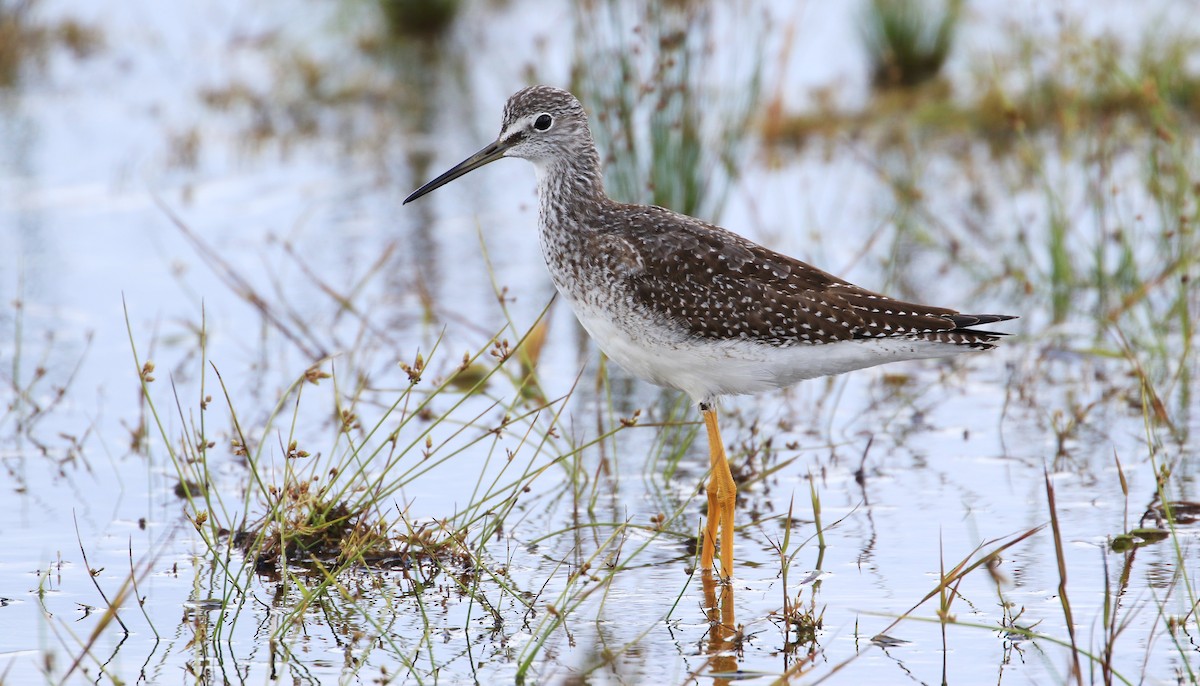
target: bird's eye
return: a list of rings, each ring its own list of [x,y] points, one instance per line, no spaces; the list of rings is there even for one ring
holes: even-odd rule
[[[539,131],[547,131],[551,126],[553,121],[551,115],[543,113],[537,117],[534,123],[534,128]]]

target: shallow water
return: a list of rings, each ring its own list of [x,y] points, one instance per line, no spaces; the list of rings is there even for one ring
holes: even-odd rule
[[[491,140],[504,98],[529,78],[564,84],[570,62],[570,8],[523,2],[470,6],[435,59],[404,51],[389,65],[363,58],[353,45],[368,29],[363,6],[320,7],[211,1],[200,4],[47,2],[37,8],[46,22],[73,16],[103,33],[105,46],[87,59],[56,51],[18,87],[0,93],[0,360],[6,382],[0,445],[8,486],[0,504],[0,679],[5,681],[302,681],[509,682],[529,660],[529,680],[555,684],[603,662],[593,681],[676,683],[742,674],[764,684],[796,665],[805,682],[1062,682],[1070,661],[1054,542],[1047,527],[1001,553],[994,577],[981,568],[964,577],[941,625],[936,596],[893,625],[938,586],[939,573],[1049,522],[1045,472],[1054,485],[1077,642],[1090,653],[1102,650],[1105,597],[1129,564],[1114,668],[1131,681],[1172,681],[1200,668],[1194,649],[1174,647],[1159,614],[1189,616],[1188,592],[1172,575],[1195,553],[1194,529],[1126,557],[1109,551],[1108,539],[1133,527],[1154,498],[1156,465],[1174,464],[1172,499],[1191,500],[1193,448],[1147,432],[1124,361],[1079,353],[1094,342],[1086,327],[1047,334],[1049,307],[1004,288],[980,287],[935,249],[913,246],[898,286],[954,307],[1022,313],[1000,351],[967,359],[873,369],[723,406],[725,436],[735,462],[765,472],[742,489],[732,595],[741,644],[717,645],[688,539],[699,529],[706,459],[700,433],[668,480],[669,452],[697,435],[695,424],[660,428],[655,421],[698,418],[670,396],[607,368],[564,306],[553,304],[537,374],[549,408],[489,438],[507,412],[531,411],[509,383],[497,379],[478,396],[438,395],[432,407],[452,418],[431,434],[449,450],[485,438],[412,480],[387,506],[427,525],[471,507],[477,482],[527,487],[478,569],[355,571],[335,591],[307,599],[305,587],[254,576],[238,591],[188,519],[162,434],[177,444],[205,417],[214,490],[224,495],[227,521],[262,513],[260,501],[242,502],[248,478],[220,381],[246,433],[267,444],[262,473],[282,478],[290,418],[259,436],[283,391],[317,361],[337,378],[304,388],[291,431],[316,465],[339,452],[335,396],[369,379],[359,413],[368,428],[409,383],[395,363],[435,349],[421,393],[507,325],[496,291],[503,288],[514,343],[537,319],[553,295],[536,247],[533,171],[517,160],[492,165],[408,207],[399,204],[409,190]],[[896,210],[876,162],[855,144],[807,150],[770,165],[753,145],[720,222],[872,288],[885,289],[890,246],[877,235]],[[867,98],[861,58],[854,50],[817,49],[838,37],[854,43],[854,13],[816,4],[796,14],[784,4],[770,9],[780,25],[794,24],[797,45],[783,71],[771,57],[766,81],[806,86],[844,79],[847,103]],[[964,177],[950,156],[925,161],[929,207],[952,228],[974,190],[1002,194],[1003,164],[981,179]],[[1036,196],[1000,197],[984,237],[951,228],[968,264],[1041,223]],[[330,84],[369,84],[345,101],[296,113],[296,53],[314,55]],[[1049,33],[1054,20],[1018,3],[972,9],[964,43],[998,40],[1006,21]],[[824,616],[815,642],[795,646],[776,614],[795,596]],[[1169,3],[1135,16],[1116,2],[1086,15],[1094,31],[1188,10]],[[140,360],[153,360],[160,434],[141,397],[131,338]],[[267,109],[216,105],[213,94],[243,86],[266,97]],[[1019,640],[1000,626],[1004,601],[1024,626],[1049,639]],[[133,568],[138,581],[118,613],[129,635],[105,615]],[[1072,408],[1096,403],[1060,448],[1056,431]],[[786,588],[779,572],[788,508],[793,509]],[[813,491],[819,496],[826,549],[814,540]],[[639,424],[590,445],[639,408]],[[557,439],[535,441],[559,411]],[[131,449],[134,431],[150,425],[146,445]],[[482,578],[471,595],[459,585],[469,572]],[[253,288],[267,306],[251,306],[245,288]],[[1064,163],[1064,194],[1077,190]],[[353,294],[345,308],[328,293]]]

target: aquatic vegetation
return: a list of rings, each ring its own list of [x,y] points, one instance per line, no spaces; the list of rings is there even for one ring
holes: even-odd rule
[[[396,36],[435,36],[446,30],[461,9],[462,0],[375,0],[385,19],[389,32]]]
[[[64,47],[77,57],[85,57],[99,51],[103,42],[99,30],[74,20],[68,19],[53,23],[42,22],[36,15],[40,0],[4,0],[0,5],[0,88],[15,86],[21,79],[22,70],[28,65],[43,62],[49,49],[60,46]]]
[[[1185,21],[1148,35],[1090,35],[1069,15],[1051,27],[1002,27],[1008,42],[984,59],[960,40],[924,86],[872,89],[865,71],[805,96],[771,51],[811,39],[815,14],[768,16],[758,3],[736,4],[739,41],[719,40],[731,20],[722,2],[581,3],[547,19],[541,3],[462,3],[441,35],[392,39],[376,2],[357,0],[255,23],[185,28],[180,40],[226,31],[225,42],[185,44],[174,60],[220,53],[168,108],[115,108],[102,123],[161,144],[133,175],[123,146],[112,159],[55,159],[95,124],[60,112],[113,99],[55,80],[49,100],[2,92],[18,126],[0,129],[0,238],[22,276],[0,309],[0,437],[7,541],[0,564],[5,681],[263,681],[694,683],[758,675],[762,683],[960,681],[1097,683],[1198,682],[1195,547],[1200,518],[1196,484],[1195,319],[1199,311],[1196,39]],[[506,177],[419,213],[400,210],[395,167],[457,157],[494,128],[495,95],[527,81],[562,79],[567,61],[608,153],[609,185],[629,199],[670,203],[812,254],[812,262],[876,286],[1022,313],[1002,359],[923,365],[817,383],[724,407],[731,463],[739,483],[738,577],[725,586],[694,572],[706,468],[692,406],[631,379],[596,355],[545,279],[532,230],[533,199]],[[151,273],[124,291],[128,341],[122,338],[110,275]],[[131,74],[170,51],[129,48]],[[963,4],[954,32],[991,15]],[[531,25],[531,46],[492,31]],[[868,15],[846,11],[840,29],[852,37]],[[79,77],[118,78],[110,63]],[[39,73],[28,52],[17,74]],[[146,202],[141,173],[160,202]]]
[[[912,88],[936,79],[939,75],[952,49],[960,20],[963,0],[880,0],[869,0],[862,21],[863,40],[870,58],[872,86],[877,89]]]
[[[690,215],[716,220],[738,171],[759,103],[761,74],[765,57],[761,43],[747,44],[736,64],[722,66],[730,72],[717,79],[713,47],[725,34],[754,34],[767,19],[754,5],[719,8],[706,3],[632,3],[621,0],[602,0],[577,5],[575,25],[577,50],[570,89],[589,105],[592,131],[603,154],[609,195],[619,200],[660,205]]]

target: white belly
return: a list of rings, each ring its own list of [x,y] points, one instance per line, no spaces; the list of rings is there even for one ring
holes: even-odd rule
[[[696,402],[710,402],[723,395],[751,394],[792,385],[802,380],[838,374],[895,361],[947,356],[970,351],[969,347],[910,338],[883,338],[778,347],[742,340],[719,341],[688,338],[682,335],[646,335],[648,331],[662,331],[652,326],[638,326],[631,332],[613,321],[611,315],[570,302],[579,321],[607,356],[633,375],[656,384],[684,391]]]

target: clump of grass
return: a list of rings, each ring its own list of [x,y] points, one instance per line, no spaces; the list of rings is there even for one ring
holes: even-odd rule
[[[945,0],[936,4],[931,0],[870,0],[863,18],[862,36],[870,58],[872,86],[877,89],[912,88],[934,80],[938,77],[951,51],[959,23],[962,4],[961,0]]]
[[[41,49],[42,39],[38,33],[32,33],[29,27],[31,11],[35,0],[23,0],[16,2],[5,2],[0,5],[0,85],[10,86],[16,82],[23,62],[27,60],[30,54]]]
[[[758,106],[761,84],[762,42],[749,42],[743,60],[725,80],[715,79],[710,58],[714,44],[731,30],[715,17],[715,9],[703,3],[647,3],[634,10],[631,4],[614,0],[580,4],[575,23],[578,49],[572,74],[572,88],[593,113],[592,130],[605,157],[609,193],[622,201],[651,203],[688,214],[716,220],[720,214],[732,180],[737,178],[741,152]],[[744,14],[724,21],[761,22],[762,18],[751,9]]]
[[[97,50],[103,41],[97,31],[74,20],[67,19],[55,24],[45,24],[37,20],[36,11],[40,0],[1,0],[0,5],[0,87],[11,87],[20,81],[22,69],[31,62],[38,63],[44,58],[46,51],[58,44],[65,47],[78,57],[83,57]]]
[[[214,400],[205,394],[198,413],[185,412],[176,397],[175,413],[186,428],[183,438],[170,439],[155,399],[154,366],[134,354],[147,406],[150,425],[156,428],[182,483],[207,484],[207,488],[187,490],[185,513],[207,548],[221,589],[215,599],[225,610],[201,640],[219,642],[231,631],[247,594],[254,593],[256,578],[300,591],[270,639],[284,651],[309,607],[374,601],[344,596],[359,570],[395,570],[412,588],[401,596],[431,632],[424,593],[432,582],[490,616],[498,628],[506,621],[496,606],[503,602],[527,609],[534,638],[519,654],[520,676],[535,672],[545,642],[568,629],[565,621],[600,590],[602,597],[621,571],[660,533],[649,526],[636,527],[652,534],[627,550],[629,523],[581,525],[579,533],[603,527],[611,529],[590,556],[581,550],[581,564],[548,575],[563,588],[544,609],[537,598],[544,586],[510,573],[497,540],[504,536],[532,484],[561,466],[570,470],[573,457],[631,425],[616,423],[597,439],[575,446],[554,431],[567,398],[538,402],[521,391],[537,353],[520,361],[517,352],[529,336],[520,336],[514,345],[496,339],[456,365],[441,368],[437,347],[401,365],[409,385],[390,394],[392,402],[378,410],[360,385],[348,393],[338,390],[339,374],[309,369],[284,391],[266,420],[250,434],[226,383],[219,381],[231,429],[228,443],[243,461],[246,477],[233,481],[214,475],[213,458],[218,442],[210,438]],[[413,522],[396,499],[406,489],[420,489],[420,478],[466,453],[481,473],[473,487],[466,483],[457,511],[435,521]],[[335,439],[320,452],[304,450],[299,434],[318,391],[333,398]],[[387,643],[408,670],[417,669],[386,627],[363,608],[354,609],[374,623],[375,640]],[[491,356],[494,360],[471,389],[461,390],[450,379]],[[506,406],[490,400],[482,389],[504,377],[514,384]],[[529,542],[530,547],[560,538],[571,531],[553,531]],[[501,437],[513,434],[523,437],[515,447]],[[202,349],[200,366],[209,366]],[[497,425],[489,416],[501,412]]]
[[[437,397],[453,392],[458,399],[451,407],[459,407],[472,395],[455,390],[448,374],[423,397],[414,391],[428,370],[428,360],[419,355],[414,362],[401,365],[409,375],[409,385],[368,430],[363,428],[356,397],[337,411],[337,437],[327,459],[311,455],[293,438],[304,387],[332,376],[309,369],[284,394],[277,409],[289,401],[295,404],[285,444],[280,446],[281,475],[277,476],[266,451],[276,419],[269,420],[260,439],[245,436],[227,387],[222,386],[234,430],[233,451],[245,459],[253,486],[244,497],[256,492],[263,514],[252,520],[228,510],[208,468],[209,451],[216,443],[206,440],[180,443],[180,451],[171,453],[182,483],[213,484],[203,489],[186,491],[192,508],[191,520],[214,549],[226,538],[243,550],[259,572],[293,563],[336,574],[352,565],[409,564],[411,557],[430,554],[462,556],[465,530],[412,525],[402,513],[393,519],[385,516],[389,499],[411,481],[474,444],[494,435],[489,430],[451,451],[452,439],[436,445],[431,435],[450,415],[433,413],[430,406]],[[501,368],[496,364],[476,385],[481,386]],[[205,436],[204,426],[193,424],[192,434]],[[367,439],[380,437],[365,443],[352,437],[363,430]],[[463,362],[473,366],[483,350]],[[149,400],[149,376],[141,375]],[[384,424],[395,421],[399,425],[387,431]],[[207,397],[201,412],[207,412],[211,397]],[[402,436],[414,431],[416,435],[402,441]],[[406,462],[409,468],[394,468]],[[494,491],[483,495],[496,498]]]
[[[547,332],[542,317],[522,330],[511,324],[503,288],[496,286],[497,301],[510,324],[461,359],[442,352],[442,333],[422,353],[408,353],[396,374],[408,382],[399,389],[375,389],[358,370],[378,344],[391,359],[405,343],[370,325],[355,298],[322,281],[322,290],[343,317],[364,320],[352,347],[333,359],[321,358],[277,393],[268,412],[246,413],[263,399],[236,393],[207,361],[205,323],[196,326],[200,376],[200,408],[187,411],[177,396],[174,412],[185,429],[172,439],[154,400],[159,388],[154,365],[133,352],[146,402],[147,425],[156,428],[181,483],[192,484],[184,511],[207,547],[224,589],[214,593],[225,608],[236,605],[264,579],[297,590],[297,604],[272,638],[283,643],[312,604],[328,604],[364,570],[392,569],[412,587],[402,600],[424,616],[425,593],[436,575],[439,589],[452,589],[473,609],[481,609],[501,628],[507,621],[498,608],[508,604],[527,609],[527,622],[536,637],[517,656],[521,675],[534,674],[546,655],[542,647],[559,635],[571,636],[567,619],[611,584],[666,529],[667,519],[647,524],[598,521],[588,506],[589,521],[527,541],[529,548],[595,532],[595,551],[576,547],[576,565],[565,564],[535,582],[508,571],[512,549],[501,542],[526,515],[533,483],[561,471],[569,487],[544,494],[552,504],[566,493],[582,494],[590,476],[579,456],[637,424],[637,413],[623,421],[607,416],[594,439],[579,441],[557,430],[569,395],[547,400],[537,379],[541,346]],[[257,310],[283,343],[305,357],[348,347],[336,340],[336,327],[317,327],[246,282],[165,206],[165,211],[233,290]],[[455,469],[451,461],[466,455],[477,479],[463,486],[454,514],[413,521],[399,496],[420,490],[422,477],[436,469]],[[213,473],[212,459],[229,446],[246,476],[238,482]],[[333,440],[314,443],[314,428],[332,429]],[[223,439],[213,430],[215,411],[229,427]],[[326,421],[312,422],[313,406],[327,405]],[[216,641],[229,630],[218,624],[204,639]],[[539,598],[548,583],[555,596],[547,605]],[[384,622],[374,629],[385,644],[390,639]],[[649,534],[628,547],[631,529]],[[682,505],[670,514],[670,523],[684,520]],[[215,375],[220,392],[206,392],[204,387]],[[405,647],[391,646],[406,665]],[[146,440],[148,457],[158,449]]]
[[[772,613],[771,618],[783,627],[785,651],[789,655],[801,648],[806,648],[806,653],[801,659],[807,663],[815,658],[820,649],[818,638],[824,626],[824,607],[818,610],[816,604],[816,596],[820,586],[820,579],[824,573],[821,569],[826,548],[820,523],[820,501],[814,484],[810,481],[814,518],[820,542],[814,571],[799,582],[799,588],[793,598],[788,581],[792,563],[803,546],[791,550],[791,536],[794,523],[793,516],[794,502],[789,504],[789,511],[781,523],[784,531],[782,540],[771,544],[779,557],[781,585],[783,592],[783,605],[781,610]],[[810,589],[809,603],[803,602],[803,589],[807,585]]]
[[[270,486],[269,493],[278,500],[268,507],[268,514],[261,519],[250,523],[240,537],[247,543],[247,552],[255,554],[255,564],[260,570],[268,566],[274,567],[284,560],[302,565],[317,564],[335,567],[360,557],[378,559],[390,549],[385,520],[373,520],[371,512],[354,511],[346,501],[335,502],[327,499],[327,489],[312,489],[307,481],[279,489]],[[260,532],[261,539],[253,533]]]
[[[390,34],[397,37],[429,37],[439,35],[446,30],[461,10],[461,0],[376,0]]]

